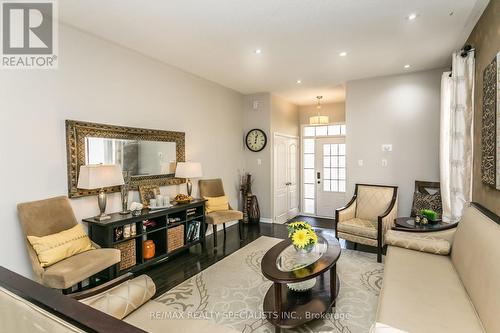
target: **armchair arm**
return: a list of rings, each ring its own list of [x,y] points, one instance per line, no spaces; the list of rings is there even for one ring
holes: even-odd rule
[[[388,245],[434,254],[443,255],[447,255],[450,253],[452,242],[451,240],[456,229],[451,229],[449,230],[432,233],[415,233],[396,230],[388,230],[386,234],[386,242]]]
[[[335,235],[337,239],[337,224],[340,222],[355,218],[356,208],[356,199],[357,195],[355,193],[354,195],[351,199],[347,204],[346,206],[339,208],[335,210],[335,217],[334,221]]]
[[[378,231],[381,236],[382,244],[386,243],[385,242],[385,235],[388,230],[393,226],[395,218],[397,217],[398,200],[397,193],[392,199],[387,210],[383,214],[378,217]]]

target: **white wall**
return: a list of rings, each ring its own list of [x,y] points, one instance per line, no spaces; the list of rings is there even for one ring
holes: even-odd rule
[[[440,78],[443,70],[432,70],[423,72],[353,81],[347,83],[346,110],[347,138],[346,136],[347,156],[348,200],[354,192],[354,183],[367,183],[397,185],[400,191],[399,202],[399,216],[409,216],[412,202],[415,180],[439,181],[439,130],[440,108]],[[382,152],[381,144],[393,144],[393,152]],[[382,167],[382,159],[387,159],[388,167]],[[364,167],[358,167],[358,160],[364,160]]]
[[[272,145],[271,122],[271,102],[269,93],[257,93],[259,94],[246,95],[244,98],[243,110],[244,108],[244,135],[251,129],[258,128],[265,132],[268,140],[266,147],[261,152],[253,152],[245,147],[245,172],[251,173],[253,178],[252,193],[256,195],[258,199],[262,218],[270,219],[272,214],[271,193],[271,157]],[[257,102],[256,108],[254,108],[254,102]]]
[[[295,104],[291,103],[276,95],[265,92],[244,96],[244,125],[245,133],[254,128],[262,129],[266,133],[268,141],[266,147],[260,152],[253,152],[245,148],[245,171],[251,173],[254,180],[252,187],[252,191],[258,198],[262,218],[268,220],[273,218],[273,155],[273,141],[274,133],[286,134],[295,136],[299,136],[299,119],[298,108]],[[257,105],[253,104],[257,101]]]
[[[186,132],[186,159],[201,162],[203,166],[204,178],[221,177],[233,206],[237,206],[239,177],[244,162],[241,138],[243,131],[242,95],[236,92],[136,53],[62,25],[60,31],[59,70],[24,70],[0,71],[0,130],[1,154],[0,173],[3,177],[0,204],[0,218],[3,236],[0,242],[0,265],[30,277],[31,271],[16,211],[16,203],[67,194],[67,183],[64,120],[70,119],[129,126]],[[71,200],[78,219],[97,214],[97,205],[95,196]],[[109,196],[108,211],[119,211],[119,194]],[[161,189],[171,195],[185,190],[185,184]],[[136,192],[133,197],[138,200]]]

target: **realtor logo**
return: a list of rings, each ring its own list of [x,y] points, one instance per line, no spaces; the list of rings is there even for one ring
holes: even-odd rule
[[[1,35],[2,39],[2,53],[1,68],[57,68],[57,57],[56,53],[57,47],[57,12],[54,0],[49,0],[41,1],[37,0],[28,2],[21,2],[3,1],[1,4],[2,31]]]

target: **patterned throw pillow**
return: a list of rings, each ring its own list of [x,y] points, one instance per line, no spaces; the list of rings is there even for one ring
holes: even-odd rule
[[[438,192],[434,194],[428,194],[417,192],[414,193],[414,198],[412,207],[411,216],[415,216],[418,213],[423,209],[430,209],[438,213],[440,219],[442,215],[442,202],[440,193]]]

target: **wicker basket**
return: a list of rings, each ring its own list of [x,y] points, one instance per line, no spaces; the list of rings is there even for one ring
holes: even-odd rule
[[[136,244],[135,239],[130,239],[132,240],[125,241],[114,245],[114,248],[119,249],[121,253],[121,260],[119,264],[119,268],[120,270],[124,270],[133,266],[136,265]]]
[[[168,228],[167,231],[167,240],[168,252],[171,252],[175,250],[184,246],[184,225],[180,225],[173,228]]]

